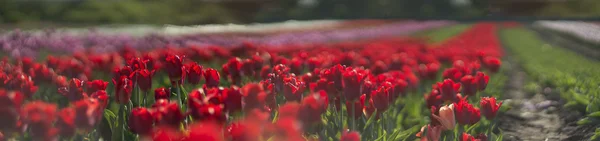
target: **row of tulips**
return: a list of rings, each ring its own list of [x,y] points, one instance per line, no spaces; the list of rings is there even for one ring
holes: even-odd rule
[[[490,73],[497,73],[501,62],[496,58],[481,57],[481,56],[470,60],[465,59],[454,61],[451,68],[448,68],[443,71],[443,81],[434,84],[429,94],[425,96],[426,105],[431,111],[430,116],[430,123],[423,127],[417,135],[423,140],[451,140],[458,139],[464,141],[473,141],[502,140],[501,137],[493,133],[495,127],[494,120],[503,102],[498,103],[495,97],[488,97],[489,94],[483,93],[487,86],[489,81],[489,76],[480,71],[480,66],[479,61],[483,63]],[[481,36],[487,34],[496,35],[496,30],[492,28],[485,28],[478,26],[456,37],[445,43],[448,46],[463,45],[464,47],[473,46],[489,45],[498,47],[498,42],[495,36]],[[471,104],[479,102],[479,109]],[[482,114],[487,120],[482,121]],[[475,137],[470,134],[477,134]],[[464,41],[464,39],[469,39],[469,41]]]
[[[99,52],[112,52],[120,50],[122,47],[127,46],[140,50],[148,50],[168,46],[184,47],[198,45],[212,45],[226,47],[232,47],[237,46],[245,42],[252,42],[257,45],[274,47],[287,46],[293,44],[303,44],[312,43],[321,44],[325,42],[375,38],[396,35],[407,34],[452,24],[452,22],[446,21],[427,21],[421,22],[410,21],[406,22],[399,22],[379,25],[366,28],[348,28],[324,31],[319,30],[304,32],[297,32],[276,34],[264,36],[251,36],[235,35],[201,34],[166,35],[158,34],[150,34],[139,37],[126,34],[112,35],[105,34],[93,31],[85,35],[81,35],[66,33],[59,30],[50,30],[39,33],[33,33],[16,30],[9,33],[0,35],[0,46],[3,52],[0,55],[8,55],[14,57],[36,57],[47,52],[54,53],[71,53],[84,51]]]
[[[235,48],[205,47],[173,48],[158,49],[145,52],[125,48],[118,52],[97,54],[91,53],[77,53],[73,55],[56,57],[50,56],[43,62],[36,62],[29,58],[4,59],[0,64],[0,98],[5,105],[0,108],[5,114],[0,115],[0,125],[1,139],[36,140],[97,140],[101,138],[107,140],[230,140],[238,141],[275,140],[341,140],[345,141],[368,140],[397,140],[414,138],[419,126],[430,122],[420,135],[422,140],[434,140],[459,136],[441,132],[456,128],[455,122],[469,127],[455,129],[456,134],[463,133],[460,140],[475,140],[469,134],[492,128],[492,122],[483,123],[479,120],[481,113],[488,119],[493,119],[499,107],[494,98],[481,98],[481,110],[471,105],[486,87],[489,77],[482,71],[496,72],[501,64],[498,58],[502,54],[495,38],[495,24],[483,23],[476,26],[439,47],[430,47],[420,40],[401,38],[313,45],[290,48],[261,48],[249,43]],[[442,69],[444,81],[436,84],[429,95],[421,96],[426,86],[438,79],[438,73]],[[430,120],[413,120],[431,115]],[[432,110],[421,109],[424,104]],[[443,68],[448,63],[452,64],[451,68]],[[476,139],[485,139],[482,135]]]

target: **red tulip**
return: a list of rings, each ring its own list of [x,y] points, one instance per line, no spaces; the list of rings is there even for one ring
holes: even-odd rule
[[[419,67],[418,71],[421,77],[427,79],[432,80],[436,79],[438,72],[440,68],[440,65],[437,63],[431,63],[429,64],[423,64],[419,65]]]
[[[348,132],[344,133],[340,139],[340,141],[360,141],[361,139],[360,135],[359,133],[355,131],[350,131],[352,132]]]
[[[176,55],[167,55],[165,59],[164,66],[165,71],[168,73],[169,78],[173,81],[179,81],[183,76],[184,67],[183,64],[183,60],[180,56]]]
[[[55,121],[57,106],[58,105],[46,103],[41,101],[34,101],[28,103],[24,105],[21,117],[23,121],[28,127],[30,132],[30,136],[35,140],[51,140],[55,138],[58,132],[53,126],[53,122]]]
[[[485,65],[490,71],[490,72],[494,73],[498,72],[499,69],[501,65],[501,63],[500,59],[499,59],[495,57],[486,57],[484,61],[485,61]]]
[[[284,79],[284,84],[282,92],[286,99],[286,101],[300,101],[303,95],[304,91],[306,87],[305,85],[302,81],[298,81],[295,77],[291,76],[293,77],[288,77]]]
[[[496,98],[492,97],[481,97],[480,105],[481,109],[481,113],[488,119],[490,120],[494,118],[495,118],[496,115],[498,111],[502,104],[502,102],[496,103]]]
[[[460,70],[456,68],[449,68],[445,70],[444,70],[443,74],[443,78],[446,79],[451,79],[451,80],[456,82],[460,81],[460,80],[465,74]]]
[[[363,107],[365,106],[364,103],[365,103],[364,100],[366,99],[366,95],[364,93],[359,100],[351,102],[352,101],[346,101],[346,103],[345,105],[347,110],[347,114],[356,119],[357,119],[363,116]],[[354,104],[354,115],[352,112],[352,104]],[[337,103],[339,103],[338,101]]]
[[[89,94],[93,93],[100,90],[106,90],[108,84],[109,83],[102,80],[94,80],[92,81],[88,81],[86,87],[86,92]]]
[[[343,84],[343,93],[347,100],[353,101],[359,98],[362,93],[361,92],[361,88],[364,81],[365,74],[357,72],[357,71],[353,69],[346,70],[343,74],[342,80]]]
[[[132,58],[127,61],[127,65],[133,69],[134,71],[146,69],[147,68],[146,65],[147,60],[139,58]]]
[[[102,107],[101,103],[94,99],[82,99],[84,100],[77,101],[73,104],[75,112],[75,125],[80,129],[84,129],[82,130],[88,131],[94,128],[97,123],[101,122],[101,121],[103,114],[104,107]]]
[[[236,122],[229,125],[226,129],[227,132],[226,135],[232,141],[255,141],[260,140],[262,132],[261,129],[263,125],[260,124],[262,123],[258,123],[255,121],[249,120],[245,120],[241,122]]]
[[[475,95],[477,92],[478,83],[474,76],[469,75],[465,75],[461,80],[462,88],[462,94],[469,96],[475,96]]]
[[[188,64],[187,69],[187,80],[190,84],[195,85],[199,84],[201,80],[201,78],[203,74],[202,66],[199,65],[195,62]]]
[[[105,90],[100,90],[98,91],[97,91],[91,94],[90,97],[93,98],[97,99],[102,105],[101,107],[104,107],[108,106],[108,99],[109,97]]]
[[[5,132],[8,130],[16,130],[19,117],[19,114],[21,110],[21,105],[23,104],[24,98],[23,94],[19,92],[13,92],[7,91],[3,89],[0,89],[0,112],[3,114],[0,114],[0,129],[4,130]]]
[[[77,101],[87,97],[83,90],[83,81],[80,80],[76,78],[74,78],[69,81],[69,86],[67,87],[59,88],[59,92],[65,96],[71,101]]]
[[[184,137],[183,133],[179,132],[178,128],[164,127],[157,127],[155,131],[152,132],[152,140],[155,141],[179,141],[183,139]]]
[[[195,107],[190,107],[191,115],[195,120],[202,121],[209,121],[219,123],[225,123],[227,119],[227,116],[224,110],[224,109],[223,105],[205,104],[201,104],[203,105],[198,105]]]
[[[235,86],[230,87],[232,88],[226,89],[224,90],[222,96],[224,100],[225,108],[229,113],[237,112],[242,110],[242,95],[239,87]]]
[[[475,77],[475,78],[478,82],[478,90],[481,91],[485,90],[485,89],[487,86],[489,80],[489,76],[486,75],[482,72],[477,72],[476,76]]]
[[[302,70],[303,72],[304,67],[304,63],[302,59],[295,57],[296,58],[292,58],[290,65],[291,74],[292,73],[297,74],[301,74]]]
[[[416,136],[421,138],[421,141],[439,141],[443,127],[438,125],[439,126],[428,125],[422,127],[421,130]],[[426,135],[422,135],[423,132],[426,132]]]
[[[467,133],[463,132],[462,136],[460,138],[461,141],[487,141],[487,139],[486,135],[482,134],[480,134],[475,137],[474,137]]]
[[[311,125],[316,124],[321,122],[321,115],[326,112],[328,105],[329,102],[327,94],[323,91],[320,91],[317,93],[310,94],[303,99],[301,105],[299,113],[299,119],[306,125]]]
[[[136,76],[134,77],[130,77],[136,79],[136,83],[142,91],[147,92],[151,89],[152,85],[152,78],[154,75],[155,70],[150,71],[146,69],[141,69],[143,70],[138,70],[135,72]]]
[[[208,123],[198,123],[191,126],[189,130],[189,136],[182,140],[183,141],[225,141],[222,137],[223,133],[222,134],[222,130],[219,126],[219,125]]]
[[[390,102],[389,93],[389,89],[391,88],[384,86],[380,86],[380,88],[374,91],[372,91],[371,96],[371,100],[373,101],[373,105],[380,113],[383,112],[389,108]]]
[[[115,87],[115,99],[117,103],[122,104],[126,104],[129,102],[131,95],[131,93],[133,89],[132,82],[128,77],[124,76],[123,76],[118,79],[114,79],[112,80]]]
[[[453,81],[449,79],[446,79],[442,82],[438,82],[437,85],[438,88],[442,98],[445,101],[456,101],[458,100],[456,96],[457,92],[460,88],[460,84]]]
[[[204,75],[206,82],[206,86],[210,88],[213,87],[218,87],[220,78],[220,76],[217,70],[210,68],[209,68],[205,70]]]
[[[473,107],[473,105],[469,104],[466,100],[461,98],[459,101],[454,103],[454,109],[457,122],[462,125],[472,125],[476,123],[480,120],[480,110],[476,108]]]
[[[334,82],[328,80],[324,78],[320,78],[322,79],[317,80],[317,82],[313,83],[310,84],[310,87],[313,92],[317,92],[322,90],[326,91],[329,95],[334,96],[339,96],[339,95],[336,89],[335,90]]]
[[[154,94],[155,100],[164,99],[169,100],[170,96],[171,96],[171,92],[170,89],[169,89],[162,87],[160,88],[155,89]]]
[[[258,108],[262,108],[266,105],[270,98],[274,100],[274,95],[272,95],[264,91],[263,87],[259,84],[255,83],[250,83],[245,85],[245,86],[241,88],[241,93],[243,97],[243,101],[244,105],[243,107],[245,111],[250,111],[253,109]]]
[[[133,133],[143,135],[148,135],[152,132],[154,119],[153,118],[152,112],[150,110],[143,107],[139,107],[132,109],[127,123],[128,123],[129,128]]]
[[[71,137],[74,135],[75,135],[76,130],[75,121],[75,112],[73,108],[64,108],[59,112],[59,116],[55,126],[59,129],[59,135],[63,137]]]
[[[177,103],[173,101],[174,102],[169,102],[163,101],[165,102],[159,102],[162,100],[160,100],[152,106],[156,109],[154,116],[155,121],[160,125],[166,125],[172,127],[177,128],[180,126],[180,122],[185,118],[184,114],[181,111]]]

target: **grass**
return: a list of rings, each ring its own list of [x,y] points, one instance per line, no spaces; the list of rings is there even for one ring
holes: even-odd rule
[[[457,35],[461,33],[467,29],[471,27],[471,25],[469,24],[458,24],[456,25],[448,26],[435,29],[422,32],[416,34],[415,36],[418,37],[427,38],[430,44],[431,43],[435,43],[433,44],[442,43],[448,39]]]
[[[592,124],[596,125],[600,124],[600,116],[595,116],[600,114],[600,81],[600,63],[586,58],[572,51],[559,47],[549,45],[538,38],[532,31],[522,28],[505,29],[500,32],[500,36],[503,40],[507,48],[511,50],[513,54],[519,61],[525,70],[534,81],[542,86],[552,87],[559,91],[562,98],[568,102],[564,106],[590,115],[578,123],[582,124]]]

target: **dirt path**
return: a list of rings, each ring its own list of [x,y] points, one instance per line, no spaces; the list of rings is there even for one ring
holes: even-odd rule
[[[561,99],[559,93],[551,88],[540,88],[536,94],[525,90],[528,77],[515,58],[510,55],[510,51],[506,51],[507,55],[505,57],[507,67],[509,68],[505,75],[509,76],[505,86],[504,98],[505,106],[509,106],[513,108],[498,117],[499,128],[503,131],[504,135],[503,139],[507,141],[553,141],[566,140],[571,141],[588,140],[595,128],[577,126],[575,122],[583,116],[575,111],[570,111],[561,107],[565,103]]]
[[[527,78],[526,73],[522,71],[522,70],[515,61],[509,61],[511,70],[508,72],[510,77],[507,83],[505,90],[506,103],[513,108],[500,117],[500,127],[504,132],[504,140],[527,141],[540,141],[551,140],[553,141],[566,139],[567,135],[561,134],[560,129],[564,124],[555,108],[558,102],[548,100],[541,94],[534,94],[536,95],[527,94],[524,90],[524,86]]]

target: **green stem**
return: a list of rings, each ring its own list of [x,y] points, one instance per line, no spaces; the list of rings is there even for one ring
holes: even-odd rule
[[[351,127],[350,129],[352,130],[356,130],[355,121],[355,113],[356,115],[355,110],[355,105],[353,100],[351,107],[352,106],[351,112],[352,114],[353,115],[349,116],[351,119],[351,124],[350,128]]]

